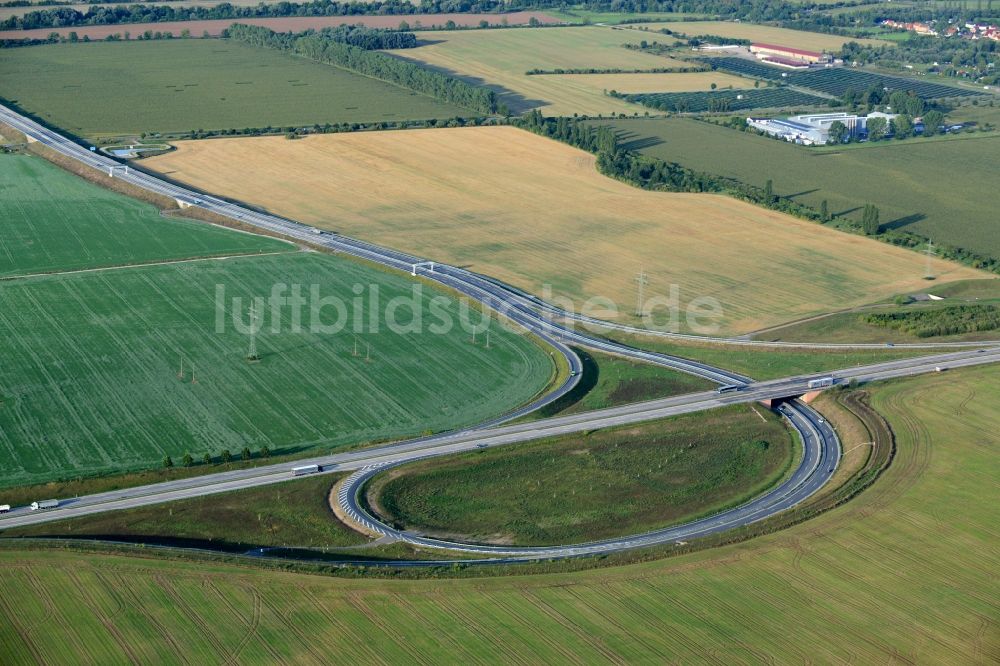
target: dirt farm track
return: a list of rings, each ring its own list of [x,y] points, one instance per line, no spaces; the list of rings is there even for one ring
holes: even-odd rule
[[[504,18],[509,25],[526,25],[533,17],[543,23],[557,23],[561,21],[543,13],[526,11],[503,14],[431,14],[363,16],[298,17],[230,19],[86,26],[0,31],[0,39],[44,39],[54,32],[64,36],[74,31],[81,39],[86,36],[93,40],[99,40],[115,34],[123,35],[127,31],[134,39],[146,31],[170,32],[175,36],[179,36],[183,30],[189,30],[192,37],[201,37],[206,32],[211,36],[217,36],[225,29],[236,22],[267,27],[280,32],[299,32],[309,29],[319,29],[347,24],[354,25],[362,24],[374,28],[396,28],[404,21],[414,28],[444,27],[449,20],[462,27],[477,26],[482,19],[498,26]]]

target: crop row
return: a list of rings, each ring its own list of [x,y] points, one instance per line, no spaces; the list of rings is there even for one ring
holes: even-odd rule
[[[715,69],[756,78],[772,80],[782,80],[783,71],[771,66],[763,64],[758,61],[735,57],[720,57],[716,58],[701,58],[700,61]]]
[[[982,94],[976,91],[924,80],[886,75],[846,68],[826,68],[807,71],[789,72],[759,62],[737,57],[721,57],[717,58],[704,58],[700,60],[716,69],[754,78],[788,82],[800,87],[839,97],[843,96],[850,89],[860,92],[873,88],[911,92],[926,100]]]
[[[979,95],[978,91],[964,89],[927,81],[879,74],[842,68],[833,68],[804,72],[790,73],[786,80],[792,84],[840,97],[850,89],[860,92],[873,88],[897,91],[911,92],[925,100],[964,96]]]

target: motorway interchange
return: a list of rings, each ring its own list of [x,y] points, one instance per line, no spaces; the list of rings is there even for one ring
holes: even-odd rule
[[[341,511],[365,531],[421,547],[474,554],[496,563],[602,554],[653,545],[677,543],[747,525],[791,508],[812,496],[833,477],[842,451],[835,431],[811,407],[794,398],[807,392],[813,376],[798,376],[763,382],[694,361],[638,349],[575,330],[574,322],[633,332],[640,329],[570,314],[499,282],[456,267],[434,263],[432,270],[421,269],[426,260],[332,233],[319,233],[311,227],[252,210],[170,183],[97,154],[1,105],[0,120],[40,143],[80,163],[154,193],[174,199],[182,206],[195,206],[239,222],[298,241],[363,258],[397,270],[417,273],[483,303],[551,345],[565,360],[570,370],[562,384],[528,405],[473,428],[388,445],[283,464],[220,473],[87,496],[61,502],[57,508],[40,511],[19,507],[0,518],[0,528],[28,525],[289,481],[292,466],[316,465],[325,473],[355,471],[339,488],[337,498]],[[358,498],[366,481],[386,468],[434,456],[664,418],[738,403],[789,398],[778,410],[798,433],[804,448],[799,465],[782,483],[741,506],[692,522],[639,535],[591,543],[546,547],[495,547],[436,540],[391,528],[364,510]],[[564,397],[581,380],[582,364],[570,344],[676,370],[739,389],[728,393],[704,392],[520,424],[503,425]],[[886,379],[958,367],[1000,362],[998,343],[928,343],[896,346],[919,348],[956,348],[946,353],[887,362],[830,373],[837,383]],[[871,348],[885,345],[762,342],[737,338],[695,338],[701,342],[809,348]],[[668,337],[696,337],[672,333],[659,333]]]

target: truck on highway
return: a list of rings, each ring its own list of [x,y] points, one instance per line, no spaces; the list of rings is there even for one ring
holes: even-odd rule
[[[322,467],[316,463],[311,465],[306,465],[294,467],[291,469],[292,476],[296,477],[311,474],[322,472]]]
[[[29,508],[33,511],[55,508],[59,506],[59,500],[55,499],[51,499],[49,500],[44,500],[32,502]]]
[[[808,383],[808,388],[811,389],[824,388],[829,387],[834,385],[836,380],[832,377],[824,377],[811,380]]]
[[[3,504],[5,505],[0,505],[0,514],[10,513],[11,509],[11,505],[7,504]]]
[[[737,392],[743,389],[743,386],[733,384],[735,385],[725,385],[721,386],[717,389],[717,393],[721,394],[733,392]]]

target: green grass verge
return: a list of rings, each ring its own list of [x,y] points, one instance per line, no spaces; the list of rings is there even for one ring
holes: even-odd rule
[[[933,353],[933,350],[876,349],[868,350],[793,350],[677,341],[645,335],[634,335],[615,332],[605,336],[631,346],[698,361],[748,376],[756,380],[776,379],[793,375],[823,372]]]
[[[327,548],[367,543],[368,539],[340,523],[333,515],[328,502],[329,490],[339,477],[325,475],[259,488],[254,488],[124,511],[98,514],[81,519],[61,521],[5,531],[4,537],[26,536],[91,537],[140,543],[178,545],[241,552],[260,547]]]
[[[845,505],[785,531],[717,549],[613,569],[523,577],[516,568],[505,578],[460,580],[348,580],[209,562],[39,549],[15,543],[0,551],[0,603],[7,613],[0,634],[7,663],[163,661],[223,661],[238,649],[242,660],[320,661],[328,653],[356,661],[407,661],[431,653],[440,661],[696,662],[709,653],[728,664],[751,660],[883,663],[900,659],[924,663],[972,663],[996,656],[1000,558],[995,526],[1000,523],[1000,460],[995,453],[1000,444],[1000,376],[994,368],[980,368],[873,386],[875,406],[888,417],[897,435],[897,458],[876,484]]]
[[[155,207],[104,189],[75,176],[36,156],[0,154],[0,220],[0,277],[209,256],[294,250],[294,246],[279,240],[237,232],[186,219],[162,217]]]
[[[910,231],[985,255],[1000,256],[1000,234],[996,233],[996,215],[988,197],[983,197],[996,179],[995,156],[1000,143],[1000,135],[985,134],[975,140],[934,142],[916,139],[866,146],[864,150],[818,151],[689,119],[673,118],[614,121],[611,125],[620,131],[625,146],[634,141],[643,153],[697,170],[730,177],[761,187],[771,179],[775,193],[818,209],[825,199],[832,214],[857,221],[866,202],[879,206],[881,222],[889,228]]]
[[[523,418],[524,421],[602,409],[619,405],[711,389],[715,384],[699,378],[668,369],[633,361],[612,355],[576,348],[576,352],[582,360],[583,374],[575,389],[561,399]]]
[[[1000,280],[974,280],[943,285],[939,288],[928,282],[928,292],[946,299],[942,302],[914,302],[901,306],[890,303],[882,303],[848,312],[838,313],[769,330],[754,337],[763,340],[811,341],[836,342],[883,342],[900,343],[917,342],[994,340],[1000,338],[998,330],[986,330],[970,333],[921,337],[893,328],[873,325],[865,318],[871,315],[898,314],[912,315],[937,312],[956,306],[995,306],[1000,304]]]
[[[425,461],[392,470],[372,481],[367,492],[370,504],[392,523],[424,533],[451,536],[483,542],[534,545],[565,544],[632,534],[681,522],[742,502],[776,482],[788,467],[793,455],[792,439],[778,416],[766,410],[740,406],[637,426],[545,440],[516,447],[503,447]]]
[[[427,288],[414,301],[422,318],[421,333],[394,333],[385,320],[387,304],[398,297],[411,298],[410,278],[327,255],[299,253],[36,278],[0,284],[0,328],[8,332],[0,375],[0,450],[5,452],[4,487],[151,467],[168,455],[177,463],[186,451],[194,456],[268,446],[272,452],[287,455],[444,430],[480,422],[523,404],[548,386],[554,371],[550,355],[532,340],[494,322],[488,350],[481,335],[475,345],[459,324],[459,303]],[[338,297],[346,303],[343,314],[328,305],[316,322],[332,326],[339,318],[346,324],[340,333],[311,332],[311,305],[304,306],[300,332],[294,332],[290,306],[285,306],[280,330],[273,332],[270,308],[261,307],[263,331],[257,337],[260,363],[246,362],[248,339],[231,320],[234,313],[245,323],[251,297],[267,298],[275,284],[300,285],[307,300],[314,284],[320,297]],[[438,311],[456,325],[445,333],[433,333],[440,319],[430,301],[445,298]],[[395,310],[398,324],[412,323],[412,308],[405,304]],[[365,288],[361,309],[355,309],[355,284]],[[216,311],[219,289],[225,289],[224,310]],[[377,330],[368,319],[375,308]],[[369,295],[378,288],[378,305]],[[221,315],[224,331],[216,330]]]
[[[134,135],[144,132],[186,132],[197,129],[239,129],[272,125],[279,127],[348,122],[372,122],[440,118],[469,115],[469,111],[376,79],[272,51],[220,40],[174,40],[49,45],[0,51],[0,69],[6,73],[0,84],[0,95],[36,117],[80,136]]]

